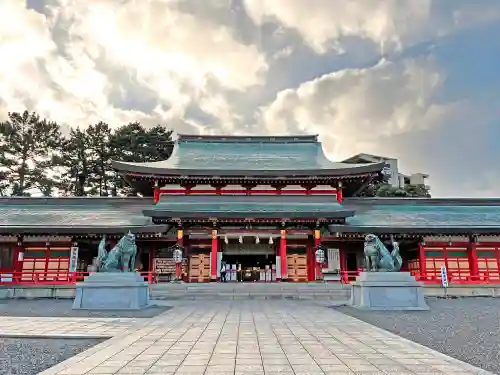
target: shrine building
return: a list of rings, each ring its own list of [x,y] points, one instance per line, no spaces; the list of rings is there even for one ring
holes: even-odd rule
[[[373,180],[382,178],[385,163],[348,164],[329,161],[316,136],[215,136],[179,135],[170,158],[164,161],[145,163],[113,162],[113,166],[143,197],[0,198],[0,283],[73,282],[68,273],[86,273],[97,253],[97,244],[105,234],[110,244],[129,231],[135,234],[138,251],[136,269],[161,276],[172,272],[172,246],[178,243],[183,249],[182,278],[187,282],[207,282],[219,280],[222,261],[228,265],[228,281],[236,280],[236,270],[242,269],[242,281],[261,282],[312,282],[328,275],[339,275],[347,282],[364,266],[363,241],[367,233],[377,234],[391,250],[391,238],[399,243],[404,269],[412,272],[420,280],[431,283],[439,282],[441,265],[447,266],[450,283],[498,283],[500,267],[500,199],[363,198],[358,196]],[[315,250],[320,245],[327,249],[324,264],[316,263]]]

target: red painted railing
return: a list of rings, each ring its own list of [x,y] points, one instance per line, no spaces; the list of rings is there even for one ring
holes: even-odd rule
[[[450,285],[495,284],[500,284],[500,272],[496,270],[480,270],[477,276],[471,276],[469,270],[447,268],[448,284]],[[417,280],[429,285],[436,284],[441,285],[441,275],[440,270],[434,270],[426,273],[422,273],[411,271],[410,272]],[[345,283],[349,283],[355,280],[356,278],[363,269],[356,271],[341,271],[341,281]]]
[[[72,285],[83,280],[90,273],[86,272],[49,271],[47,272],[0,272],[0,285]],[[469,272],[457,269],[447,269],[449,285],[486,284],[500,284],[500,272],[496,270],[481,270],[477,276],[471,276]],[[441,276],[440,272],[433,271],[425,273],[426,274],[413,271],[409,272],[419,281],[430,285],[434,284],[441,285]],[[355,280],[361,270],[353,271],[348,271],[340,270],[340,282],[345,283],[349,283]],[[158,282],[157,274],[153,272],[139,272],[149,284],[153,284]]]
[[[447,269],[448,283],[450,285],[484,284],[500,284],[500,272],[495,270],[479,271],[477,276],[472,275],[468,272],[463,270],[459,270]],[[425,284],[441,284],[441,276],[440,272],[426,272],[428,273],[411,272],[415,277],[417,281],[421,281]]]
[[[22,272],[0,272],[0,285],[69,285],[83,281],[85,277],[90,273],[86,272],[50,271],[44,272],[28,272],[24,271]],[[148,283],[153,283],[155,278],[153,272],[140,272],[140,273]]]

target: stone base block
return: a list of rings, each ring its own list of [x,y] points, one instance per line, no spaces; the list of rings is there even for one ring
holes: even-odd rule
[[[351,305],[356,308],[370,310],[430,310],[424,298],[424,293],[423,284],[416,281],[414,277],[407,272],[362,272],[352,284]]]
[[[86,278],[84,282],[76,284],[76,293],[72,309],[97,310],[137,310],[150,307],[148,283],[137,273],[133,272],[107,273],[104,272],[92,274]]]

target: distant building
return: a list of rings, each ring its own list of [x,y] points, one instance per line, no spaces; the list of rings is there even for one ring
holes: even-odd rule
[[[399,172],[398,163],[398,159],[368,154],[364,153],[360,153],[349,158],[343,161],[344,163],[361,164],[365,163],[386,162],[386,166],[382,172],[388,176],[388,183],[395,187],[403,188],[408,185],[424,186],[429,187],[426,183],[426,179],[428,179],[430,175],[423,173],[414,173],[407,175]]]

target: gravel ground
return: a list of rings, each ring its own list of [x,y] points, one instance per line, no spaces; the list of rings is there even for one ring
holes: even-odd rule
[[[127,318],[152,318],[170,309],[172,307],[164,306],[160,306],[150,307],[146,309],[135,311],[99,311],[77,310],[72,310],[73,300],[60,300],[39,299],[35,300],[0,300],[0,316],[23,317],[94,317]]]
[[[0,375],[34,375],[51,367],[101,342],[103,340],[87,339],[31,339],[27,338],[17,339],[12,339],[0,338]]]
[[[466,298],[462,299],[426,299],[431,310],[426,312],[370,312],[357,310],[349,307],[334,307],[339,311],[386,330],[445,354],[496,374],[500,374],[500,298]]]

